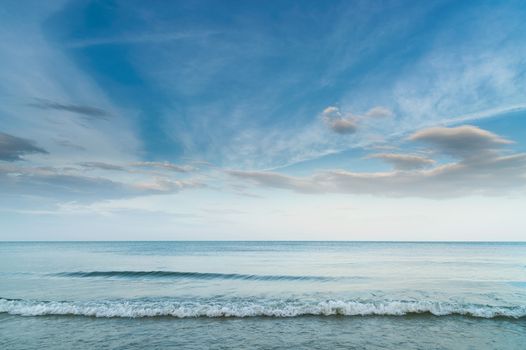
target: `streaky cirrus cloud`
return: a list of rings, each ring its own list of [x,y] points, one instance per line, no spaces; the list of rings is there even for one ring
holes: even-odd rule
[[[23,160],[23,156],[29,154],[47,154],[48,152],[42,148],[38,147],[34,141],[27,139],[11,135],[6,133],[0,132],[0,160],[7,161],[16,161]]]
[[[166,161],[162,162],[156,162],[148,161],[136,162],[121,164],[117,164],[95,161],[85,162],[77,163],[81,166],[87,169],[110,170],[115,171],[132,172],[136,172],[135,168],[154,169],[163,170],[172,172],[187,173],[196,170],[196,167],[186,164],[175,164],[171,162]]]
[[[80,202],[89,202],[112,199],[136,197],[157,194],[168,194],[175,193],[187,188],[201,188],[207,185],[196,179],[175,179],[161,174],[139,173],[132,173],[132,177],[119,178],[108,174],[109,170],[126,171],[126,169],[99,162],[91,162],[96,164],[84,164],[103,171],[100,175],[94,176],[85,174],[84,170],[73,167],[65,167],[61,168],[48,166],[43,167],[35,166],[18,166],[11,163],[0,164],[0,192],[5,194],[18,196],[29,195],[34,197],[49,198],[56,200],[72,200]]]
[[[191,32],[187,31],[183,31],[179,32],[158,32],[128,34],[121,36],[98,37],[79,39],[72,41],[66,44],[67,47],[80,49],[88,47],[97,46],[117,44],[117,45],[142,44],[149,43],[151,44],[183,40],[188,40],[204,38],[217,33],[213,31],[205,31],[201,32],[195,31]]]
[[[62,147],[70,149],[76,151],[86,151],[86,148],[75,143],[67,139],[55,138],[53,141],[58,145]]]
[[[124,166],[113,164],[102,162],[93,161],[91,162],[82,162],[78,164],[84,168],[91,169],[107,170],[114,171],[126,171],[126,169]]]
[[[162,178],[154,178],[156,179],[145,182],[134,183],[133,187],[142,191],[157,193],[172,193],[177,192],[183,189],[190,188],[202,188],[207,186],[203,183],[198,181],[190,180],[173,180]]]
[[[82,115],[84,118],[91,119],[108,119],[111,115],[106,111],[97,107],[83,105],[69,104],[61,103],[49,100],[43,99],[36,99],[36,101],[28,104],[29,106],[41,109],[53,110],[64,111]]]
[[[137,162],[131,163],[131,166],[139,167],[154,168],[158,168],[171,171],[185,173],[195,170],[195,167],[185,164],[187,165],[180,165],[176,164],[166,161],[162,162],[144,161],[142,162]]]

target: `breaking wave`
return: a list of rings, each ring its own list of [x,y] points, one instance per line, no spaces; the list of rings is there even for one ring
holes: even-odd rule
[[[127,300],[87,301],[46,301],[11,299],[0,298],[0,313],[25,316],[63,315],[116,318],[163,317],[188,318],[205,317],[215,318],[228,317],[287,317],[310,316],[370,316],[374,315],[393,316],[400,316],[416,314],[428,314],[437,316],[456,315],[484,318],[504,317],[517,319],[526,317],[526,306],[495,306],[468,304],[445,303],[433,301],[358,301],[330,300],[317,302],[297,300],[230,300],[226,301],[204,300],[189,301],[132,299]]]

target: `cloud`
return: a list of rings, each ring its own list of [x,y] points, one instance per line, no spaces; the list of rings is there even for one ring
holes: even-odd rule
[[[192,39],[205,38],[218,32],[206,31],[204,32],[172,32],[150,33],[139,33],[131,35],[106,37],[82,39],[69,42],[66,46],[72,48],[83,48],[95,46],[119,44],[135,44],[154,43],[158,43]]]
[[[339,109],[331,106],[326,108],[322,113],[322,117],[327,126],[333,131],[339,134],[343,135],[355,133],[357,129],[356,120],[352,117],[343,117]]]
[[[335,132],[339,134],[350,134],[356,132],[357,127],[355,123],[352,119],[348,118],[344,118],[340,119],[334,120],[330,122],[330,128]]]
[[[395,164],[395,170],[388,172],[356,172],[337,170],[319,172],[307,177],[295,177],[272,172],[230,171],[229,175],[249,181],[258,186],[291,190],[302,193],[317,193],[321,192],[334,193],[368,194],[392,197],[412,197],[443,198],[470,195],[502,195],[512,191],[526,188],[526,153],[501,156],[494,148],[511,142],[485,130],[465,126],[453,128],[432,128],[419,131],[411,136],[409,140],[426,141],[436,147],[436,151],[463,157],[457,162],[438,165],[430,169],[421,169],[423,165],[430,165],[434,160],[413,155],[391,154],[372,155]],[[484,157],[478,156],[482,152]]]
[[[322,113],[322,119],[331,130],[342,135],[355,133],[358,129],[358,125],[360,121],[364,121],[368,119],[372,119],[389,118],[394,116],[394,113],[386,107],[378,106],[372,108],[362,115],[354,115],[349,113],[345,117],[338,107],[328,106]]]
[[[370,118],[386,118],[393,117],[394,113],[392,111],[385,107],[379,106],[377,106],[372,108],[364,114],[365,117]]]
[[[93,169],[105,170],[116,171],[126,171],[126,168],[123,167],[118,165],[101,162],[83,162],[78,164],[82,166],[83,167]]]
[[[405,196],[435,198],[457,197],[467,195],[502,195],[514,190],[522,188],[526,185],[526,154],[519,154],[514,156],[496,157],[475,163],[461,162],[441,165],[429,170],[422,170],[410,172],[396,171],[384,173],[355,173],[343,171],[333,171],[320,174],[315,179],[316,183],[331,192],[360,193],[400,197]]]
[[[303,179],[271,172],[253,171],[248,171],[230,170],[226,173],[237,178],[250,181],[260,186],[294,190],[299,192],[308,193],[313,193],[320,192],[323,190],[313,183],[312,179],[307,178]]]
[[[22,160],[24,155],[29,154],[33,154],[37,153],[44,154],[48,154],[47,151],[35,145],[35,142],[27,139],[21,138],[5,133],[0,132],[0,160],[7,161],[15,161]]]
[[[142,191],[153,193],[174,193],[186,188],[201,188],[206,186],[204,184],[197,181],[185,180],[170,180],[162,178],[157,178],[152,181],[136,183],[132,186]]]
[[[392,164],[396,170],[409,170],[422,168],[431,165],[435,163],[435,161],[429,158],[421,156],[409,154],[385,153],[381,153],[368,156],[368,158],[375,158],[383,160],[388,163]]]
[[[189,165],[179,165],[168,162],[135,162],[130,164],[132,165],[130,166],[141,167],[148,167],[159,168],[172,171],[184,173],[190,172],[194,170],[195,170],[195,168]]]
[[[110,115],[107,111],[96,107],[82,105],[66,104],[56,102],[44,99],[38,99],[34,102],[29,104],[29,106],[41,109],[57,110],[61,111],[65,111],[82,115],[84,117],[90,119],[100,119],[107,120]]]
[[[404,171],[395,171],[379,173],[362,173],[337,170],[318,173],[308,177],[293,177],[275,173],[247,172],[238,172],[230,174],[264,187],[286,189],[302,193],[332,193],[365,194],[388,197],[409,197],[442,198],[458,197],[468,195],[502,195],[516,189],[523,188],[526,184],[526,154],[521,154],[511,157],[498,157],[482,163],[473,164],[455,163],[438,166],[430,170]]]
[[[170,171],[172,172],[187,173],[196,170],[196,168],[190,165],[180,165],[165,161],[166,162],[150,162],[146,161],[142,162],[134,162],[123,165],[106,163],[104,162],[92,161],[90,162],[83,162],[79,163],[82,167],[90,169],[106,170],[115,171],[123,171],[131,173],[135,173],[140,172],[148,173],[147,169],[143,171],[136,170],[133,168],[152,168]]]
[[[478,157],[483,154],[485,157],[488,152],[492,152],[505,145],[512,144],[513,142],[488,131],[479,128],[475,126],[466,125],[455,127],[433,127],[418,131],[412,134],[408,139],[412,141],[420,141],[428,144],[435,148],[436,151],[460,158],[469,158]]]
[[[63,200],[72,200],[81,202],[134,197],[156,194],[166,194],[178,192],[184,189],[201,187],[206,186],[194,179],[176,180],[165,177],[156,177],[152,179],[148,174],[130,179],[115,179],[104,176],[87,176],[79,171],[79,169],[70,167],[63,168],[47,167],[23,167],[12,164],[0,164],[0,193],[20,196],[25,195]],[[103,170],[121,170],[105,163],[89,162],[83,165]]]
[[[0,188],[2,193],[20,196],[25,195],[63,200],[90,201],[101,199],[120,198],[140,194],[132,191],[123,183],[100,177],[92,177],[81,175],[61,172],[57,169],[47,168],[6,168],[4,167],[0,169]]]
[[[86,148],[85,148],[70,141],[65,139],[54,139],[54,142],[59,145],[63,147],[79,151],[86,151]]]

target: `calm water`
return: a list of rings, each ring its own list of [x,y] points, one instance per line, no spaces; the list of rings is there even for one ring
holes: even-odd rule
[[[523,349],[526,342],[526,243],[373,243],[351,242],[146,242],[36,243],[0,243],[0,349],[13,349],[174,348],[205,349],[251,348],[274,349],[296,348],[475,349]]]

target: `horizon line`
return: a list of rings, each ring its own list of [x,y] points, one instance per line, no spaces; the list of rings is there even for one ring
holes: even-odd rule
[[[324,242],[345,243],[526,243],[526,240],[519,241],[513,240],[435,240],[0,240],[0,243],[103,243],[120,242],[125,243],[140,242],[144,243],[145,242],[245,242],[249,243],[254,242],[269,242],[309,243],[320,243]]]

